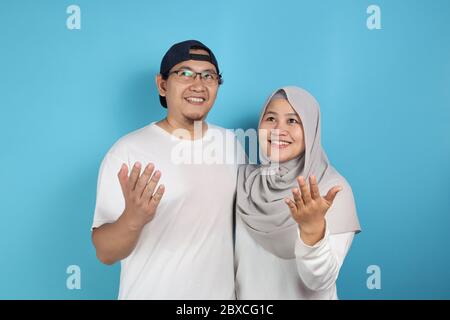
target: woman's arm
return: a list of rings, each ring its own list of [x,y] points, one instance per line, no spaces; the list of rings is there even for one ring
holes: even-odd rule
[[[295,251],[297,268],[299,275],[303,282],[309,289],[317,291],[329,289],[336,282],[341,267],[352,242],[354,236],[354,232],[350,232],[330,235],[328,229],[326,229],[324,238],[312,246],[307,245],[301,240],[300,235],[297,241]]]

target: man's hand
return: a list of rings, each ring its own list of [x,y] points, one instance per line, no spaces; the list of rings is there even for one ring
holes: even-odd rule
[[[325,215],[327,211],[331,206],[338,192],[343,188],[339,186],[335,186],[330,189],[325,197],[321,197],[319,191],[317,182],[315,177],[311,176],[309,180],[310,184],[310,191],[304,179],[301,175],[297,178],[300,188],[300,192],[297,187],[292,190],[294,200],[290,199],[285,199],[286,202],[290,209],[292,216],[299,226],[300,230],[300,235],[305,244],[309,245],[313,245],[322,239],[325,233]]]
[[[149,222],[153,219],[160,201],[164,193],[164,185],[159,185],[155,193],[154,191],[161,176],[160,171],[154,171],[154,166],[151,162],[146,166],[141,176],[141,164],[136,161],[128,178],[128,167],[124,163],[118,173],[118,177],[125,200],[125,209],[122,217],[125,218],[129,227],[133,230],[140,230]]]

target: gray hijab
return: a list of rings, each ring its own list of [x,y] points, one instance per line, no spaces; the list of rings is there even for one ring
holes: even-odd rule
[[[280,97],[280,93],[284,96],[299,116],[303,125],[305,144],[305,152],[298,158],[282,163],[277,164],[277,170],[272,174],[267,174],[267,169],[273,165],[268,158],[264,156],[260,150],[261,165],[244,165],[239,168],[237,185],[236,206],[236,211],[251,236],[266,250],[283,259],[295,259],[295,243],[298,237],[298,225],[292,217],[289,208],[283,200],[287,197],[292,198],[291,188],[298,187],[296,178],[301,175],[307,179],[312,175],[316,175],[320,193],[324,197],[329,189],[337,184],[344,188],[337,195],[332,205],[325,215],[327,227],[331,234],[335,234],[347,232],[361,232],[351,188],[347,182],[331,165],[321,145],[320,136],[320,115],[319,104],[313,96],[303,89],[296,87],[284,87],[277,90],[268,98],[261,112],[260,123],[267,107],[272,99]]]

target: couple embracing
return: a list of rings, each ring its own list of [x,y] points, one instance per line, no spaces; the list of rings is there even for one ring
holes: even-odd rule
[[[258,127],[259,163],[245,164],[245,153],[232,131],[207,123],[206,118],[215,101],[222,79],[217,61],[212,51],[200,41],[189,40],[173,45],[164,56],[156,80],[161,105],[167,109],[167,117],[121,137],[108,151],[100,166],[92,234],[92,239],[99,260],[106,264],[121,262],[119,299],[337,299],[336,280],[355,233],[360,231],[352,190],[347,181],[332,166],[321,146],[319,104],[311,94],[299,87],[282,87],[272,93],[262,108]],[[173,150],[181,147],[195,155],[209,146],[233,161],[185,162],[174,161]],[[180,130],[190,134],[180,136]],[[202,134],[194,134],[199,127]]]

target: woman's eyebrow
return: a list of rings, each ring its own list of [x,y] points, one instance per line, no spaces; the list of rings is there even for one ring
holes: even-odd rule
[[[283,114],[286,116],[290,116],[297,117],[299,118],[298,114],[294,112],[295,113],[289,113]],[[273,111],[267,111],[265,114],[265,115],[268,114],[278,115],[278,113]]]

